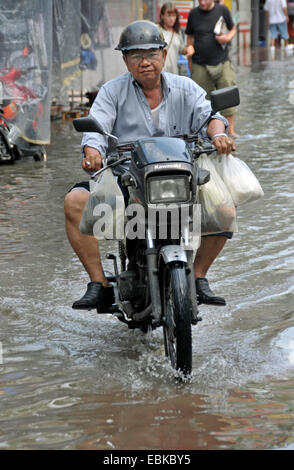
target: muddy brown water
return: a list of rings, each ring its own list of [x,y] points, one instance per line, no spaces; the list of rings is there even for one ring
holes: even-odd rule
[[[294,79],[294,59],[280,52],[274,59],[267,55],[238,67],[238,81],[242,101],[238,114],[238,156],[246,161],[258,177],[265,192],[264,199],[238,208],[239,231],[227,245],[210,272],[209,277],[213,289],[227,298],[226,308],[201,307],[203,321],[193,328],[193,374],[190,384],[176,383],[172,371],[164,355],[161,329],[146,335],[130,330],[110,316],[99,316],[93,312],[74,312],[71,303],[82,295],[88,280],[64,236],[63,201],[67,188],[84,177],[79,165],[79,137],[68,122],[52,122],[52,141],[47,164],[23,161],[11,166],[2,166],[0,176],[0,449],[245,449],[294,449],[294,214],[293,98],[291,103],[291,83]],[[114,242],[103,242],[102,253],[116,249]],[[111,268],[107,260],[104,266]]]

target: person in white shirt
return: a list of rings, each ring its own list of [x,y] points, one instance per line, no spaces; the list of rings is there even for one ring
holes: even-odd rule
[[[282,40],[283,38],[285,46],[289,49],[293,47],[289,43],[289,37],[287,23],[289,22],[289,18],[287,8],[287,0],[266,0],[264,8],[266,12],[269,26],[270,36],[271,36],[270,43],[271,48],[275,48],[275,41],[278,37],[279,32]]]
[[[162,5],[160,12],[160,18],[158,27],[162,33],[167,44],[167,55],[165,64],[164,71],[171,73],[178,74],[178,64],[179,54],[186,54],[187,50],[185,44],[184,36],[181,33],[179,20],[180,16],[178,11],[171,1]]]

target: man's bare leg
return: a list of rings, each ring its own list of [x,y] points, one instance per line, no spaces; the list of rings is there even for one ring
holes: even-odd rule
[[[98,241],[94,236],[85,235],[80,233],[79,226],[84,207],[89,197],[89,193],[82,190],[75,190],[67,194],[64,205],[66,231],[70,244],[82,263],[89,276],[91,281],[101,282],[105,287],[110,285],[105,277],[102,266],[99,252]]]
[[[208,270],[218,255],[222,250],[228,238],[224,236],[202,236],[201,239],[201,244],[197,251],[196,256],[194,262],[194,273],[195,279],[198,278],[206,277]]]

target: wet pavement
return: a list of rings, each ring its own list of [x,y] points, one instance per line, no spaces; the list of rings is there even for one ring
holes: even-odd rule
[[[1,166],[0,185],[0,449],[239,449],[294,449],[294,234],[293,195],[294,191],[293,122],[293,104],[294,56],[279,50],[271,57],[265,48],[251,56],[247,53],[241,58],[237,69],[241,100],[237,121],[238,139],[238,156],[248,163],[259,179],[265,192],[264,199],[238,208],[239,231],[226,247],[212,268],[209,277],[213,289],[228,300],[225,308],[201,307],[203,321],[193,328],[193,374],[190,384],[176,383],[172,371],[164,355],[161,329],[146,335],[130,330],[110,316],[71,310],[71,303],[83,294],[88,279],[68,243],[64,232],[63,199],[70,186],[84,177],[79,165],[79,136],[68,122],[56,121],[52,123],[52,144],[48,151],[47,164],[24,160],[12,166]],[[105,253],[116,248],[112,242],[103,242],[101,252]]]

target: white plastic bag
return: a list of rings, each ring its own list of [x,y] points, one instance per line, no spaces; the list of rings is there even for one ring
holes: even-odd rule
[[[214,157],[213,159],[216,168],[231,195],[235,205],[238,206],[245,203],[256,200],[264,196],[264,193],[259,182],[246,163],[230,154],[228,155],[220,155]]]
[[[231,196],[221,178],[218,174],[212,161],[206,154],[201,154],[198,160],[198,166],[207,170],[210,172],[210,181],[199,188],[199,201],[201,205],[201,231],[202,235],[223,232],[233,232],[237,231],[236,216],[235,206]]]
[[[94,236],[99,239],[107,239],[111,240],[118,239],[124,239],[125,206],[123,194],[111,170],[106,168],[99,176],[96,182],[90,180],[90,196],[85,206],[79,227],[81,233]]]

